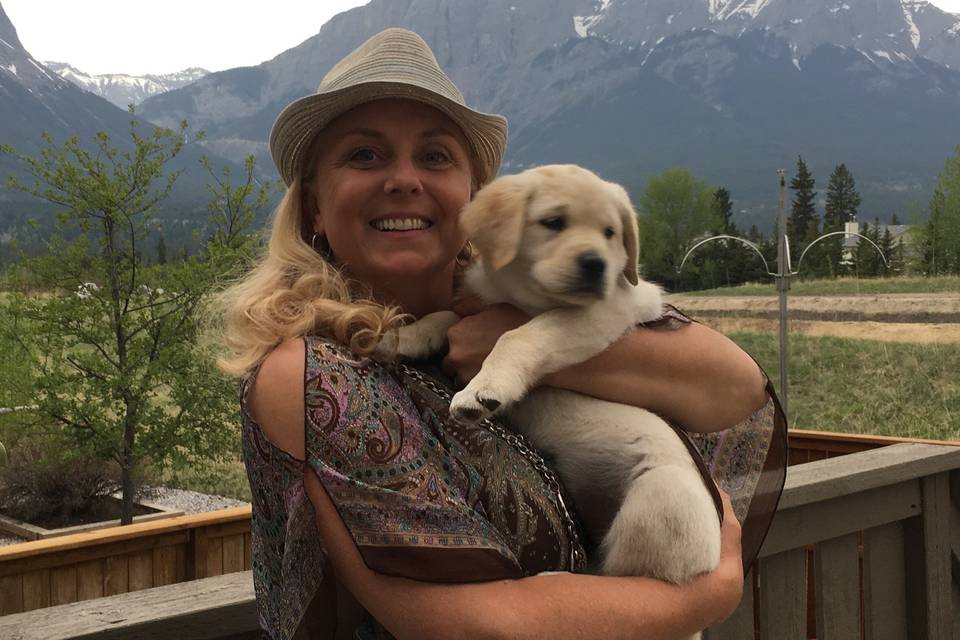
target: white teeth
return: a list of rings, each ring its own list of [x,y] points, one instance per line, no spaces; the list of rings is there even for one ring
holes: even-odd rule
[[[430,226],[430,222],[426,220],[417,218],[408,218],[404,219],[381,219],[375,220],[370,224],[376,229],[382,231],[405,231],[426,229]]]

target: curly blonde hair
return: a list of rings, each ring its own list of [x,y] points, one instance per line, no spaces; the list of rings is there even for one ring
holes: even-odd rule
[[[311,242],[313,231],[305,214],[308,190],[301,179],[294,179],[273,215],[271,233],[266,253],[244,278],[215,297],[213,313],[220,314],[222,341],[230,353],[218,359],[218,365],[226,373],[241,376],[253,371],[270,351],[283,341],[312,333],[328,335],[359,354],[371,354],[383,334],[401,325],[409,317],[396,306],[386,306],[373,300],[363,286],[345,278],[340,269],[315,250]]]

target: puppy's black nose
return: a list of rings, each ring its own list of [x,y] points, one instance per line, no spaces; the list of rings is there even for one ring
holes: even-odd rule
[[[578,255],[577,262],[581,276],[587,280],[600,280],[604,275],[606,264],[604,259],[595,253],[590,252]]]

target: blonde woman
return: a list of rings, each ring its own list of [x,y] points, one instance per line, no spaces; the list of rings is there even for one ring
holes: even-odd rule
[[[703,435],[712,472],[737,465],[737,511],[724,495],[723,557],[717,570],[679,586],[639,577],[610,578],[579,574],[593,543],[580,536],[574,510],[546,462],[514,435],[495,423],[472,426],[453,423],[447,412],[452,380],[470,380],[500,335],[526,319],[509,306],[479,310],[449,331],[450,349],[443,361],[389,367],[368,358],[380,336],[406,320],[451,306],[455,276],[471,255],[457,224],[458,210],[498,171],[506,141],[506,120],[470,109],[417,34],[392,28],[371,38],[328,72],[317,93],[289,104],[273,127],[270,149],[289,190],[274,215],[268,253],[247,278],[228,293],[227,341],[232,353],[221,365],[243,378],[244,453],[253,495],[253,569],[261,625],[271,638],[671,638],[687,636],[730,615],[742,595],[743,559],[755,555],[783,477],[759,472],[782,469],[782,420],[764,377],[752,360],[728,340],[671,310],[657,328],[638,328],[596,359],[544,379],[544,383],[652,409],[693,432],[752,432],[755,443],[735,450]],[[742,550],[740,521],[760,523],[744,530]]]

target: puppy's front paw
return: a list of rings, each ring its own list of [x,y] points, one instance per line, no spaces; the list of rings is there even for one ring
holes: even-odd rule
[[[450,403],[450,414],[459,422],[475,423],[502,411],[524,396],[512,392],[518,388],[527,388],[515,379],[511,385],[512,378],[502,372],[495,378],[484,373],[482,368],[475,378],[461,391],[455,395]]]
[[[456,421],[464,423],[473,424],[491,416],[503,405],[495,396],[485,394],[484,390],[474,390],[469,386],[453,396],[449,410]]]

